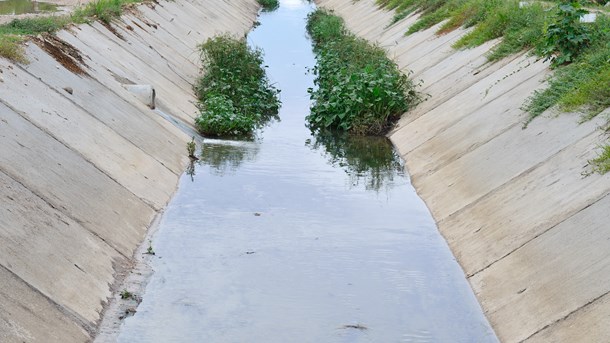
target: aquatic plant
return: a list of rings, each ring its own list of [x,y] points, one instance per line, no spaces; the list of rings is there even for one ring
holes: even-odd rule
[[[153,241],[149,240],[149,245],[146,251],[146,254],[153,255],[155,255],[156,254],[152,246],[152,242]]]
[[[262,7],[263,11],[265,11],[267,12],[276,10],[280,5],[279,0],[258,0],[258,2]]]
[[[252,134],[254,130],[262,126],[272,119],[277,118],[280,102],[278,96],[279,90],[270,84],[263,67],[262,50],[248,46],[245,38],[237,39],[224,34],[207,40],[200,47],[204,74],[197,82],[195,89],[199,102],[200,115],[196,119],[196,124],[200,132],[207,135],[216,136],[235,136]]]
[[[420,101],[420,96],[415,90],[416,85],[404,74],[400,71],[395,63],[386,57],[384,50],[365,41],[346,31],[342,19],[325,10],[319,9],[308,16],[307,29],[313,41],[318,64],[313,68],[317,89],[308,89],[313,103],[310,114],[307,119],[311,129],[336,130],[362,135],[383,135],[401,115]]]
[[[195,156],[196,144],[193,136],[192,139],[192,140],[186,144],[188,156],[191,158],[196,158]]]

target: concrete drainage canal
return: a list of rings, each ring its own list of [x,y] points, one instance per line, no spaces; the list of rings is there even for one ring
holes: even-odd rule
[[[313,76],[306,71],[316,63],[305,33],[305,17],[314,7],[306,1],[284,0],[277,11],[260,14],[261,25],[249,35],[249,43],[263,48],[270,78],[282,91],[281,120],[265,128],[254,141],[229,141],[204,139],[199,159],[182,179],[179,190],[167,209],[151,244],[155,253],[150,262],[154,270],[135,314],[126,318],[117,337],[120,342],[497,342],[468,284],[425,206],[412,187],[401,160],[386,139],[334,136],[313,136],[303,123],[309,107],[307,88],[313,86]]]

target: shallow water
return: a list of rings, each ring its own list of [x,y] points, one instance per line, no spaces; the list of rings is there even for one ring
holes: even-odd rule
[[[0,0],[0,15],[15,15],[31,13],[54,12],[58,10],[58,6],[54,4],[43,2],[34,1],[26,0]]]
[[[181,180],[179,191],[168,207],[153,242],[156,256],[153,262],[154,273],[136,315],[126,320],[119,338],[120,342],[419,342],[497,342],[461,271],[439,233],[427,209],[410,184],[401,162],[387,140],[341,137],[313,137],[304,125],[309,105],[307,88],[312,86],[313,76],[305,72],[316,63],[304,31],[305,16],[313,8],[307,1],[283,0],[279,10],[260,15],[261,25],[248,36],[251,43],[264,49],[270,77],[282,90],[281,122],[271,124],[254,142],[205,141],[200,161]]]

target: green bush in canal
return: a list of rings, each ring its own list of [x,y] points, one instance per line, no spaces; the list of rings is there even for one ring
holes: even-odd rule
[[[273,11],[277,9],[280,5],[278,0],[258,0],[258,2],[262,7],[264,12],[265,11]]]
[[[196,119],[196,125],[201,133],[213,136],[241,136],[250,134],[270,120],[277,117],[280,102],[278,96],[279,90],[269,83],[263,65],[262,50],[249,47],[245,39],[238,39],[225,35],[209,39],[200,46],[204,74],[198,81],[195,88],[199,101],[200,114]]]
[[[402,114],[420,101],[420,96],[415,90],[416,85],[398,69],[397,65],[385,56],[385,51],[346,31],[342,19],[325,10],[319,9],[308,16],[307,30],[313,41],[318,63],[312,70],[316,76],[314,82],[317,88],[308,90],[313,103],[310,114],[307,118],[310,128],[314,129],[346,131],[353,134],[366,135],[377,135],[384,134]]]

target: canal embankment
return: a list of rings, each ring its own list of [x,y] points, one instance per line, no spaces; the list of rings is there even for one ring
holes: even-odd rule
[[[535,90],[544,88],[546,79],[551,73],[548,63],[524,53],[512,55],[492,64],[485,56],[498,41],[492,41],[473,49],[455,50],[451,45],[470,30],[458,29],[443,35],[435,35],[442,22],[429,29],[406,36],[404,34],[420,15],[415,13],[391,25],[395,13],[378,8],[373,0],[320,0],[319,5],[332,9],[344,18],[350,31],[382,46],[405,72],[412,71],[414,80],[423,80],[422,92],[429,94],[428,100],[404,115],[390,137],[404,159],[414,185],[433,214],[442,233],[465,272],[475,293],[499,338],[506,342],[539,342],[608,341],[610,330],[603,325],[610,312],[610,259],[607,254],[610,244],[608,207],[610,203],[610,175],[591,174],[588,163],[607,139],[599,127],[606,123],[604,116],[581,123],[580,113],[556,114],[550,110],[522,129],[529,115],[520,108]]]
[[[97,22],[69,27],[53,35],[38,35],[25,44],[26,65],[0,58],[0,193],[3,205],[0,212],[0,342],[83,342],[91,340],[106,303],[113,294],[113,288],[131,267],[132,257],[145,236],[150,223],[169,201],[187,164],[186,143],[191,138],[157,113],[161,111],[178,121],[192,125],[197,111],[192,86],[200,71],[198,44],[219,33],[243,35],[250,29],[256,19],[258,8],[256,1],[212,1],[152,2],[133,7],[107,25]],[[155,91],[154,110],[129,91],[133,85],[150,85]]]

